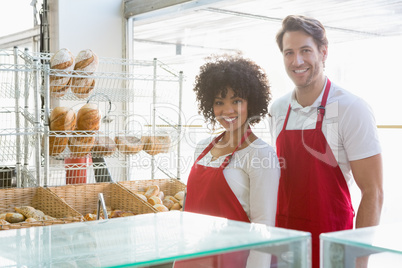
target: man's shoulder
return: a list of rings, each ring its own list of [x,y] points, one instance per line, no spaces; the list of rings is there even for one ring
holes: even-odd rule
[[[273,101],[271,105],[270,110],[271,115],[274,115],[283,112],[284,109],[286,111],[289,105],[291,100],[292,92],[290,92],[280,97]]]
[[[337,107],[342,108],[353,107],[358,108],[362,108],[362,106],[367,106],[367,104],[364,99],[359,96],[356,95],[352,92],[338,85],[334,84],[333,85],[333,91],[331,95],[329,97],[328,103],[332,103],[336,102],[339,106]]]

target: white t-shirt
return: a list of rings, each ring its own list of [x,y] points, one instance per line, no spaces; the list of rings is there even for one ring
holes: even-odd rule
[[[325,114],[322,127],[323,133],[332,151],[349,186],[353,183],[350,161],[362,159],[381,153],[381,148],[377,132],[375,119],[372,110],[365,101],[331,82],[331,86],[327,101]],[[303,129],[311,129],[315,128],[317,117],[317,108],[321,103],[324,90],[318,98],[311,106],[303,107],[298,103],[295,97],[295,90],[289,93],[275,101],[270,108],[271,119],[270,124],[272,140],[272,144],[276,144],[276,139],[282,130],[287,111],[290,103],[291,109],[286,129],[288,130]]]
[[[239,201],[251,222],[258,223],[262,223],[271,226],[275,226],[275,220],[278,188],[280,175],[280,166],[274,149],[261,139],[257,139],[247,147],[243,149],[236,151],[227,167],[224,169],[223,173],[228,184]],[[227,155],[222,156],[215,160],[211,161],[213,155],[209,152],[197,163],[204,166],[219,167],[222,163]],[[211,142],[214,138],[209,138],[203,140],[197,144],[195,155],[195,160],[202,152]]]

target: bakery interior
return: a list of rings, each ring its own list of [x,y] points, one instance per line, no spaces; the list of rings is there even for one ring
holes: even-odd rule
[[[285,15],[296,14],[312,16],[322,21],[327,30],[329,42],[329,54],[325,71],[328,76],[369,103],[375,114],[383,152],[384,178],[384,202],[379,230],[351,234],[356,239],[343,244],[359,251],[359,244],[371,254],[369,267],[395,267],[386,264],[402,264],[402,239],[392,239],[402,219],[399,175],[402,122],[397,108],[399,104],[398,81],[399,62],[402,57],[402,2],[392,0],[326,0],[322,1],[280,0],[50,0],[2,0],[0,12],[0,97],[1,101],[0,140],[0,213],[15,212],[14,207],[33,207],[44,212],[39,222],[20,222],[10,216],[11,226],[0,225],[0,267],[44,267],[72,262],[77,267],[87,267],[89,259],[94,266],[169,267],[174,260],[253,248],[270,253],[275,252],[293,253],[295,263],[283,261],[283,267],[310,267],[307,251],[293,252],[292,247],[308,247],[308,237],[302,233],[276,233],[275,229],[254,229],[250,236],[249,226],[193,215],[179,216],[188,175],[194,159],[193,155],[196,142],[211,134],[199,113],[192,88],[195,76],[207,55],[240,52],[260,65],[267,71],[274,100],[293,88],[283,67],[282,56],[275,42],[275,35]],[[48,68],[49,60],[64,47],[77,57],[89,48],[99,59],[98,68],[77,73],[75,78]],[[166,195],[175,197],[169,206],[159,207],[145,196],[155,190],[155,184]],[[92,242],[79,249],[71,250],[71,236],[62,234],[74,232]],[[262,120],[255,128],[255,133],[269,144],[271,139],[267,120]],[[190,245],[188,250],[182,245],[169,250],[163,245],[178,237]],[[85,125],[75,130],[66,124],[56,125],[59,114],[70,117],[69,124]],[[86,79],[87,71],[93,79],[85,81],[85,92],[73,92],[74,84]],[[158,233],[167,225],[182,228],[168,237]],[[145,231],[154,232],[149,245],[142,244],[141,235]],[[353,207],[358,208],[359,190],[352,186]],[[116,245],[114,251],[100,240],[103,235]],[[27,260],[9,250],[31,253],[31,260]],[[78,122],[78,114],[90,117],[87,121]],[[67,84],[72,86],[69,92],[59,93]],[[109,235],[105,226],[117,229]],[[200,236],[191,232],[192,228],[199,228]],[[66,247],[70,252],[70,257],[63,257]],[[232,241],[233,234],[239,234],[239,240]],[[97,124],[88,127],[95,117]],[[4,246],[7,241],[14,244],[10,247]],[[121,257],[124,250],[132,252]],[[112,253],[117,254],[120,259],[111,257]]]

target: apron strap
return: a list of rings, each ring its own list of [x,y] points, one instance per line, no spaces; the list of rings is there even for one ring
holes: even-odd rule
[[[223,132],[214,139],[203,151],[198,157],[195,162],[194,164],[195,164],[203,158],[215,145],[223,136],[226,133],[224,132]]]
[[[251,134],[252,132],[251,128],[248,125],[248,128],[246,132],[244,134],[240,142],[235,149],[231,154],[227,156],[221,165],[220,168],[224,169],[229,163],[233,155],[238,149],[245,141]]]
[[[321,105],[317,108],[317,116],[316,129],[320,129],[322,128],[322,124],[325,113],[325,109],[327,100],[329,94],[330,86],[331,88],[331,83],[329,79],[327,77],[327,81],[323,96],[321,101]]]
[[[327,77],[327,81],[323,96],[321,101],[321,105],[317,108],[317,116],[316,129],[321,129],[322,127],[322,123],[325,113],[325,108],[331,85],[331,83],[329,79]],[[286,129],[287,124],[289,117],[289,116],[291,109],[291,105],[289,104],[284,124],[282,129]]]
[[[284,124],[282,129],[286,129],[287,124],[289,117],[289,116],[291,109],[291,104],[289,104],[285,120]]]

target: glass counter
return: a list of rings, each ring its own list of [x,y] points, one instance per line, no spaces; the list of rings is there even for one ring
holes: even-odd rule
[[[278,258],[278,267],[310,267],[311,242],[309,233],[295,231],[272,227],[260,224],[253,224],[229,220],[222,218],[178,211],[172,212],[154,213],[114,219],[66,224],[0,231],[0,267],[7,267],[139,267],[171,263],[176,260],[181,260],[248,249],[264,254],[275,254]]]
[[[321,258],[321,267],[329,268],[356,267],[356,259],[368,267],[402,267],[402,223],[396,223],[394,224],[387,224],[371,227],[320,234]]]

